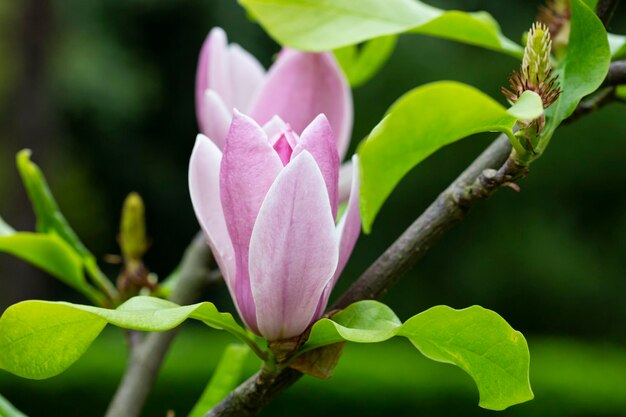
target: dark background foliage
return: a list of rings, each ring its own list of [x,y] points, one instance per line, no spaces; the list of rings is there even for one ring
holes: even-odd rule
[[[129,191],[138,191],[145,199],[152,246],[145,263],[162,277],[175,267],[183,250],[198,228],[189,200],[186,177],[188,160],[197,130],[193,102],[195,68],[198,51],[210,27],[222,26],[232,40],[252,52],[268,67],[279,47],[230,0],[26,0],[0,2],[0,213],[16,229],[31,230],[35,222],[12,160],[19,149],[32,148],[34,160],[42,166],[64,213],[92,251],[100,256],[119,252],[115,239],[121,203]],[[462,224],[449,233],[384,299],[403,319],[438,303],[461,307],[478,304],[497,311],[530,339],[536,400],[502,413],[508,416],[626,416],[626,302],[626,169],[626,129],[623,106],[613,105],[558,131],[546,155],[534,165],[519,194],[507,189],[479,205]],[[265,416],[308,415],[491,415],[478,407],[471,383],[461,372],[421,360],[404,342],[349,349],[334,378],[327,382],[309,380],[278,399]],[[354,91],[355,119],[352,151],[396,99],[409,89],[435,80],[450,79],[472,84],[505,103],[498,90],[518,63],[514,59],[477,48],[422,36],[404,35],[390,61],[372,81]],[[0,374],[0,390],[31,416],[101,415],[122,371],[125,351],[119,332],[109,331],[91,352],[64,376],[45,382],[31,382]],[[386,204],[370,236],[363,236],[335,293],[339,293],[366,268],[494,137],[480,134],[440,151],[411,172]],[[203,387],[226,338],[190,325],[172,354],[145,415],[163,415],[171,407],[183,416]],[[0,254],[0,310],[25,298],[84,300],[52,279],[15,259]],[[539,1],[441,0],[430,4],[450,9],[487,10],[499,20],[506,35],[517,41],[534,20]],[[233,308],[225,290],[221,287],[205,295],[224,309]],[[626,14],[622,8],[612,24],[611,31],[626,34]],[[118,267],[112,264],[104,268],[114,277]]]

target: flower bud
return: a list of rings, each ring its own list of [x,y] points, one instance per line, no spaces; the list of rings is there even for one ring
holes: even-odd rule
[[[550,33],[546,25],[542,23],[535,22],[529,31],[522,64],[522,72],[524,77],[534,86],[538,85],[540,80],[545,80],[551,70],[550,55],[552,45]]]
[[[144,203],[138,193],[133,192],[128,195],[124,202],[122,212],[120,227],[119,243],[123,256],[126,261],[140,261],[148,247],[146,235]]]
[[[191,157],[189,173],[190,194],[196,214],[241,317],[252,331],[272,342],[270,347],[279,361],[288,357],[301,341],[300,337],[310,325],[320,318],[327,304],[331,291],[344,268],[360,232],[358,165],[354,156],[351,189],[346,210],[340,220],[337,216],[339,201],[339,156],[331,123],[322,113],[306,126],[300,135],[295,134],[287,124],[275,118],[275,124],[262,127],[250,117],[235,111],[225,142],[224,153],[207,136],[199,135]]]
[[[541,97],[543,103],[543,107],[547,108],[557,100],[561,92],[557,82],[558,76],[553,76],[553,71],[550,60],[551,42],[550,32],[544,24],[537,22],[532,27],[528,34],[527,43],[525,50],[522,64],[519,72],[513,72],[509,78],[510,90],[504,87],[500,90],[510,103],[515,103],[524,92],[528,90],[535,92]]]

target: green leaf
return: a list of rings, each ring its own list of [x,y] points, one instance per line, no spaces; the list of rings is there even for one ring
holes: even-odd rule
[[[388,60],[394,50],[397,40],[397,36],[392,35],[376,38],[366,42],[360,47],[356,45],[351,45],[334,50],[334,54],[347,77],[349,82],[352,87],[357,87],[364,84],[376,74]]]
[[[618,98],[624,101],[626,101],[626,85],[621,85],[617,87],[615,93]]]
[[[437,306],[409,319],[401,328],[399,335],[407,337],[425,356],[433,360],[456,365],[469,374],[477,384],[480,396],[479,406],[493,410],[502,410],[512,405],[531,400],[534,396],[530,387],[529,376],[529,366],[530,356],[526,341],[521,333],[511,328],[506,321],[494,312],[476,305],[462,310],[456,310],[446,306]]]
[[[581,0],[571,0],[571,29],[567,53],[558,67],[557,72],[562,93],[559,98],[546,112],[546,126],[543,132],[538,147],[541,152],[545,148],[555,130],[575,109],[582,98],[596,90],[602,83],[608,71],[610,60],[610,50],[606,31],[602,23],[593,11]]]
[[[7,236],[15,233],[15,230],[9,225],[0,217],[0,237],[5,236]]]
[[[0,396],[0,416],[5,417],[26,417],[26,415],[22,413],[18,410],[7,400],[1,395]]]
[[[83,292],[90,293],[94,291],[87,282],[83,272],[82,259],[66,242],[56,235],[21,232],[8,235],[0,236],[0,252],[8,253],[34,265],[40,268],[73,288]]]
[[[369,300],[354,303],[333,316],[332,319],[320,319],[313,327],[309,337],[301,352],[309,351],[319,347],[348,340],[361,343],[374,343],[383,341],[395,336],[402,323],[390,308],[379,302]]]
[[[239,326],[230,313],[220,313],[212,303],[206,302],[182,307],[168,301],[151,297],[138,296],[129,300],[114,310],[62,302],[26,301],[13,305],[6,310],[0,319],[0,368],[22,377],[33,379],[44,379],[57,375],[65,370],[82,356],[107,323],[121,327],[135,330],[157,332],[170,330],[189,318],[201,321],[213,328],[226,330],[256,348],[254,343],[243,328]]]
[[[82,259],[84,267],[88,275],[99,288],[111,299],[115,299],[117,291],[99,268],[95,257],[83,244],[60,211],[56,202],[39,167],[30,160],[31,150],[23,150],[17,154],[17,166],[37,217],[37,230],[44,234],[56,234],[68,244]],[[91,297],[93,301],[101,303],[96,298]],[[103,298],[98,295],[99,300]]]
[[[365,233],[369,232],[375,217],[386,199],[405,174],[430,155],[444,146],[476,133],[493,131],[504,132],[511,137],[516,118],[497,102],[473,87],[454,82],[444,81],[421,86],[407,93],[392,105],[387,115],[373,130],[358,150],[361,176],[360,207]],[[532,108],[532,95],[528,95],[518,111],[526,116],[530,113],[522,108]]]
[[[544,113],[543,103],[541,97],[533,91],[527,90],[522,93],[522,94],[513,106],[506,111],[519,120],[533,120],[538,118]]]
[[[388,307],[376,301],[362,301],[354,304],[329,319],[322,319],[313,326],[308,340],[304,346],[303,351],[339,342],[348,341],[362,343],[374,343],[386,340],[397,335],[405,337],[428,358],[458,366],[472,377],[476,383],[480,394],[479,406],[493,410],[502,410],[512,405],[531,400],[533,396],[529,381],[529,353],[527,344],[522,334],[514,330],[496,313],[478,306],[457,310],[444,306],[434,307],[411,318],[402,324]]]
[[[211,409],[229,394],[238,385],[244,362],[247,358],[250,350],[246,345],[238,344],[229,344],[226,348],[214,373],[209,383],[202,394],[200,398],[190,413],[188,417],[202,417]]]
[[[255,17],[270,35],[281,44],[301,50],[318,51],[332,50],[382,36],[411,32],[450,39],[502,52],[521,58],[523,51],[521,47],[503,36],[498,25],[490,15],[484,12],[474,13],[441,10],[415,0],[241,0],[239,2]]]
[[[78,253],[84,258],[93,256],[82,243],[65,218],[60,211],[57,204],[39,167],[30,160],[31,150],[23,150],[17,154],[17,166],[28,194],[30,200],[33,206],[37,219],[37,231],[44,233],[56,233],[72,247]]]

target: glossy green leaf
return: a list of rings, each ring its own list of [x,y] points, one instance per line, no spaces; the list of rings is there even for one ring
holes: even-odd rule
[[[168,301],[151,297],[138,296],[129,300],[115,310],[106,309],[62,302],[26,301],[13,305],[6,310],[0,319],[0,367],[19,376],[32,379],[46,379],[61,373],[82,356],[107,323],[134,330],[158,332],[172,329],[188,318],[199,320],[211,327],[226,330],[248,343],[252,343],[244,329],[236,323],[231,314],[219,312],[212,303],[206,302],[182,307]]]
[[[602,83],[608,71],[610,60],[610,50],[606,31],[602,23],[593,11],[581,0],[571,0],[571,30],[567,52],[557,70],[562,93],[559,98],[546,112],[546,126],[539,144],[539,150],[544,150],[552,135],[561,122],[573,112],[582,98],[596,90]]]
[[[374,219],[384,202],[404,175],[430,155],[444,146],[476,133],[494,131],[503,132],[512,137],[512,129],[517,119],[496,101],[474,88],[460,83],[447,81],[433,83],[419,87],[407,93],[392,105],[387,115],[373,130],[358,150],[361,176],[360,207],[365,233],[369,232]],[[528,95],[516,111],[526,117],[534,111],[532,95]]]
[[[12,404],[1,395],[0,396],[0,417],[25,417],[27,416],[15,408]]]
[[[333,316],[332,320],[328,319],[319,320],[313,327],[310,335],[303,348],[304,352],[323,346],[348,340],[361,343],[373,343],[383,341],[395,336],[402,323],[392,310],[384,304],[374,301],[361,301],[353,304]]]
[[[200,398],[190,413],[188,417],[201,417],[223,399],[238,385],[244,363],[249,354],[250,350],[246,345],[240,344],[229,344],[226,348],[210,381]]]
[[[77,252],[64,240],[55,233],[41,233],[17,232],[0,218],[0,251],[17,257],[39,268],[73,288],[82,293],[95,303],[102,304],[104,300],[102,294],[88,283],[85,276],[83,260]]]
[[[81,292],[94,301],[98,299],[99,295],[95,289],[87,283],[84,273],[82,259],[67,243],[55,234],[42,234],[23,232],[19,232],[8,235],[0,236],[0,252],[8,253],[36,266],[73,288]]]
[[[397,40],[397,36],[391,35],[373,39],[364,43],[362,46],[352,45],[337,49],[334,52],[337,59],[349,82],[352,87],[357,87],[364,84],[372,78],[382,67],[387,62],[395,47]]]
[[[23,150],[17,154],[17,166],[37,217],[37,231],[43,234],[57,235],[67,243],[82,259],[83,265],[88,275],[99,288],[110,298],[115,298],[116,290],[108,279],[99,268],[95,257],[83,244],[60,211],[56,202],[39,167],[30,160],[30,150]],[[102,304],[92,296],[92,301]],[[99,299],[103,297],[98,294]]]
[[[506,53],[518,57],[522,56],[522,48],[502,35],[499,26],[491,16],[485,12],[473,13],[441,10],[416,0],[260,0],[238,0],[254,16],[271,36],[281,44],[301,50],[319,51],[332,50],[382,36],[411,32],[450,39]]]
[[[477,384],[480,396],[479,406],[494,410],[502,410],[512,405],[531,400],[534,396],[530,387],[529,374],[530,355],[526,341],[521,333],[512,329],[504,319],[494,312],[476,305],[462,310],[456,310],[446,306],[437,306],[415,316],[404,323],[398,334],[406,337],[428,358],[442,362],[456,365],[469,374]]]
[[[615,92],[616,96],[617,97],[623,101],[626,101],[626,85],[622,85],[617,87]]]
[[[527,344],[522,334],[514,330],[496,313],[478,306],[457,310],[444,306],[434,307],[411,318],[402,324],[388,307],[376,301],[364,301],[355,303],[330,319],[322,319],[314,325],[304,349],[309,350],[322,346],[345,341],[364,343],[374,343],[384,341],[395,336],[404,336],[429,359],[456,365],[470,375],[476,383],[480,394],[479,405],[487,409],[500,410],[533,398],[529,380],[529,353]]]
[[[542,98],[536,93],[527,89],[522,94],[512,107],[506,111],[518,120],[533,120],[538,118],[544,113]]]
[[[23,150],[17,154],[17,166],[23,182],[35,212],[37,220],[37,231],[43,233],[56,233],[72,247],[78,253],[83,257],[89,257],[93,256],[82,243],[65,218],[60,211],[56,202],[41,171],[37,165],[30,160],[31,153],[30,150]]]

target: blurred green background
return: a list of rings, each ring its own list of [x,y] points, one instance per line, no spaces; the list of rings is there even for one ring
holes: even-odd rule
[[[0,0],[0,213],[14,228],[32,230],[35,221],[13,164],[16,151],[31,147],[34,161],[42,166],[64,213],[92,251],[100,256],[117,253],[116,235],[120,206],[127,192],[138,191],[145,199],[152,246],[145,262],[162,277],[172,270],[198,227],[187,195],[187,162],[197,132],[193,95],[197,53],[210,27],[219,26],[268,66],[278,48],[233,0]],[[446,304],[458,308],[476,304],[495,310],[528,337],[531,351],[531,374],[536,400],[498,414],[505,416],[626,416],[626,168],[626,114],[624,106],[612,105],[559,131],[546,155],[534,165],[519,194],[507,189],[475,208],[463,223],[450,232],[384,299],[404,319],[433,305]],[[374,346],[349,346],[333,378],[326,382],[306,378],[275,401],[262,416],[349,416],[487,416],[495,413],[477,408],[477,393],[470,379],[456,368],[427,361],[402,340]],[[355,121],[352,150],[380,119],[391,103],[407,90],[434,80],[448,79],[471,83],[504,103],[498,91],[518,62],[509,57],[444,40],[404,35],[387,66],[369,83],[354,91]],[[109,328],[86,355],[65,374],[47,381],[27,381],[0,372],[0,392],[30,416],[101,416],[123,372],[126,348],[120,331]],[[442,150],[410,173],[386,204],[370,236],[362,236],[335,294],[339,294],[388,246],[458,173],[493,139],[493,135],[478,135]],[[228,337],[196,325],[184,326],[145,410],[145,416],[164,416],[169,408],[184,416],[202,390]],[[0,311],[21,299],[85,301],[52,279],[11,257],[0,254]],[[540,2],[524,0],[441,0],[428,3],[448,9],[487,10],[499,20],[506,35],[517,41],[532,22]],[[205,295],[224,309],[233,309],[223,286]],[[610,29],[626,34],[626,5],[622,5]],[[113,278],[119,267],[102,263]],[[250,375],[257,365],[251,360],[247,371]]]

